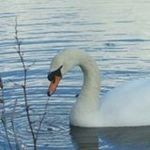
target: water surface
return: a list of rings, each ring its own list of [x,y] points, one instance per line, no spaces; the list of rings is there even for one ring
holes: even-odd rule
[[[31,111],[35,126],[37,126],[40,117],[43,113],[47,97],[46,93],[48,84],[47,75],[51,59],[60,51],[64,49],[81,49],[87,51],[90,55],[94,57],[101,71],[100,73],[102,80],[102,89],[101,96],[102,96],[118,85],[127,81],[140,78],[144,78],[150,75],[150,31],[150,24],[149,16],[150,2],[145,0],[128,0],[124,1],[118,0],[113,0],[110,2],[103,0],[95,0],[91,1],[87,0],[78,1],[58,0],[25,0],[16,0],[13,2],[9,1],[1,1],[0,7],[0,74],[4,81],[4,93],[6,104],[6,108],[8,116],[8,123],[11,115],[14,99],[18,100],[16,111],[15,125],[19,138],[20,142],[24,147],[24,149],[33,149],[25,111],[22,90],[19,85],[23,83],[23,73],[21,64],[15,48],[16,44],[14,37],[15,33],[15,18],[17,15],[18,23],[18,34],[21,41],[21,47],[26,64],[30,66],[27,75],[28,97],[31,107]],[[80,90],[82,83],[82,74],[79,68],[75,68],[64,77],[55,95],[50,99],[47,112],[46,117],[43,123],[38,142],[38,148],[42,150],[52,149],[53,150],[74,150],[78,149],[87,150],[102,149],[110,150],[149,149],[150,145],[148,140],[150,135],[150,131],[149,127],[131,128],[110,128],[94,129],[70,128],[69,123],[69,116],[71,108],[75,100],[75,96]],[[1,125],[0,132],[0,149],[8,149],[4,131]],[[10,137],[12,135],[10,130]]]

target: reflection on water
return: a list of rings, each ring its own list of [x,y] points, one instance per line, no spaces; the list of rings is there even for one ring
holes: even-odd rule
[[[73,127],[72,125],[70,132],[70,134],[72,138],[72,140],[76,148],[80,150],[89,150],[93,149],[94,150],[98,150],[99,148],[98,130],[96,129],[87,128],[83,128]]]
[[[99,150],[103,149],[120,150],[134,150],[132,149],[139,150],[148,150],[150,147],[149,138],[150,140],[150,127],[134,127],[128,128],[130,127],[114,128],[85,128],[71,127],[70,134],[72,137],[73,142],[77,148],[77,149],[82,150]]]

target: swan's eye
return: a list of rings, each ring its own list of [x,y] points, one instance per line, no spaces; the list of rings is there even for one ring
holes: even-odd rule
[[[48,78],[49,81],[54,81],[55,77],[54,79],[54,72],[50,72],[52,73],[49,73],[47,78]]]
[[[55,76],[61,77],[62,78],[61,70],[62,66],[61,65],[58,69],[52,72],[48,73],[48,77],[47,77],[49,81],[55,82]]]

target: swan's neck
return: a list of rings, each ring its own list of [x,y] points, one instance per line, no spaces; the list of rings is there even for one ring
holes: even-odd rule
[[[81,62],[80,66],[83,72],[84,78],[84,80],[80,95],[78,99],[78,101],[83,101],[81,102],[87,104],[85,105],[90,105],[90,108],[94,107],[95,110],[95,108],[99,102],[100,83],[99,70],[96,63],[95,62],[95,61],[90,58],[86,59],[83,63]]]
[[[79,64],[78,64],[83,72],[84,76],[84,80],[82,88],[79,96],[72,110],[71,117],[71,123],[74,125],[86,126],[84,124],[92,119],[94,119],[94,117],[98,117],[99,105],[99,101],[100,83],[99,70],[96,63],[92,58],[87,55],[83,57],[80,57],[79,60]],[[83,125],[82,123],[83,122]]]

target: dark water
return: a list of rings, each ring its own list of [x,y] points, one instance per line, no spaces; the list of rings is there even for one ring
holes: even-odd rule
[[[128,149],[134,150],[132,149],[139,150],[145,150],[150,149],[149,139],[150,137],[150,127],[141,127],[123,128],[99,128],[95,129],[83,128],[77,128],[73,127],[72,129],[71,127],[71,133],[73,141],[75,141],[75,142],[77,149],[86,150],[93,150],[104,149],[123,150],[130,150]]]
[[[4,93],[6,104],[6,108],[8,119],[8,127],[10,127],[9,121],[12,111],[12,106],[16,98],[18,101],[15,116],[15,126],[23,149],[33,149],[31,138],[27,122],[22,91],[19,85],[23,83],[23,76],[22,67],[15,49],[16,46],[14,37],[15,33],[15,18],[17,15],[18,21],[18,34],[21,41],[21,48],[23,52],[26,64],[30,66],[27,75],[28,97],[31,109],[32,117],[36,128],[39,122],[39,118],[43,113],[47,97],[46,93],[48,84],[47,78],[47,74],[52,57],[57,54],[60,50],[67,49],[83,49],[96,59],[101,71],[102,83],[102,90],[101,95],[105,94],[111,89],[128,80],[150,76],[150,23],[149,16],[150,2],[145,0],[135,0],[129,1],[113,0],[110,2],[95,0],[91,1],[87,0],[78,1],[60,0],[15,0],[14,2],[10,1],[1,1],[0,6],[0,74],[4,81]],[[85,150],[92,150],[96,149],[107,150],[141,150],[150,149],[149,139],[150,139],[150,127],[130,128],[112,128],[92,129],[70,128],[69,123],[69,116],[72,105],[75,101],[75,95],[79,93],[82,82],[81,73],[77,67],[64,77],[56,94],[50,99],[47,112],[46,117],[43,123],[38,142],[38,148],[44,150],[50,149],[53,150],[74,150],[78,149]],[[4,131],[1,124],[0,133],[0,149],[8,149]],[[13,138],[11,129],[9,133]]]

